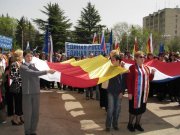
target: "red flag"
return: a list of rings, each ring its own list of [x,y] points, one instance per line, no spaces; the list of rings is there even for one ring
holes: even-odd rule
[[[137,37],[135,37],[135,40],[133,50],[133,56],[135,53],[136,52],[138,51],[138,46]]]
[[[102,33],[101,42],[101,47],[100,45],[101,49],[105,52],[106,50],[106,46],[105,39],[104,32]]]
[[[92,44],[98,44],[98,38],[96,33],[94,33],[93,41]]]
[[[147,55],[149,53],[153,53],[152,39],[152,33],[150,33],[150,34],[147,45],[146,50]]]
[[[120,49],[119,44],[116,36],[115,45],[115,50],[118,50],[120,53]]]

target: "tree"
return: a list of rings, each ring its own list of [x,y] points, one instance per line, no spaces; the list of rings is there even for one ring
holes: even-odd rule
[[[120,43],[120,50],[124,52],[128,49],[129,50],[130,50],[129,47],[131,48],[130,45],[131,47],[130,40],[131,42],[130,37],[130,25],[125,22],[118,22],[120,23],[116,23],[113,27],[112,30],[113,28],[114,34],[114,41],[116,37],[117,39]]]
[[[22,48],[23,46],[23,50],[26,49],[27,43],[28,41],[29,43],[31,48],[29,49],[32,49],[41,44],[43,43],[39,41],[41,40],[42,42],[42,39],[40,35],[39,30],[38,32],[28,19],[25,19],[25,17],[21,17],[20,21],[19,19],[18,22],[18,23],[16,31],[16,39],[17,47],[15,48]]]
[[[75,25],[75,32],[76,38],[76,42],[81,43],[92,43],[93,36],[95,32],[98,33],[99,33],[100,30],[102,33],[102,28],[106,26],[102,25],[99,24],[99,23],[101,20],[101,18],[97,10],[96,10],[94,5],[92,5],[89,1],[86,8],[83,8],[83,11],[81,11],[81,16],[79,20],[78,19],[78,23],[76,27]]]
[[[155,54],[157,54],[160,43],[162,39],[161,38],[161,34],[153,31],[147,30],[149,29],[144,29],[141,27],[137,25],[130,25],[124,22],[120,23],[118,23],[114,25],[113,29],[114,33],[114,38],[117,37],[120,42],[120,47],[122,52],[129,51],[131,53],[132,53],[134,45],[135,39],[136,36],[137,38],[138,46],[138,50],[140,50],[144,52],[146,52],[146,48],[150,32],[151,34],[152,32],[153,40],[153,46]]]
[[[69,19],[68,20],[66,16],[64,16],[64,12],[59,6],[57,3],[53,4],[50,3],[46,5],[48,6],[44,6],[45,10],[46,11],[41,10],[41,12],[48,16],[48,20],[36,19],[34,21],[38,26],[40,29],[44,31],[45,34],[45,29],[48,24],[49,32],[51,33],[52,37],[54,50],[63,49],[64,47],[64,45],[68,37],[69,33],[69,29],[71,28],[72,24]]]
[[[15,41],[16,41],[15,37],[15,33],[17,25],[17,20],[15,18],[9,17],[8,13],[5,17],[3,14],[0,18],[0,35],[6,36],[12,38],[13,40],[13,46],[15,46]]]
[[[5,17],[3,14],[0,18],[0,35],[11,37],[13,38],[15,36],[15,32],[17,24],[17,20],[13,18],[9,17],[8,13]]]
[[[178,52],[176,51],[180,52],[180,37],[176,37],[170,41],[168,45],[169,51],[174,52]]]

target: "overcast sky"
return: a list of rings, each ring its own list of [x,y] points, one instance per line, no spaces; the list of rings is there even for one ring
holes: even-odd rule
[[[180,8],[180,0],[0,0],[0,14],[9,14],[9,16],[20,19],[23,15],[29,19],[40,18],[45,19],[46,17],[42,12],[41,14],[40,10],[44,10],[43,6],[46,6],[48,2],[54,3],[58,3],[61,8],[65,11],[65,16],[66,16],[70,19],[74,26],[76,23],[80,16],[80,12],[82,11],[82,8],[86,7],[88,2],[90,1],[95,7],[98,10],[101,17],[101,24],[105,25],[109,28],[113,27],[113,25],[119,22],[126,22],[129,24],[137,24],[141,26],[142,26],[142,18],[157,10],[169,7],[170,8],[174,8],[177,4]]]

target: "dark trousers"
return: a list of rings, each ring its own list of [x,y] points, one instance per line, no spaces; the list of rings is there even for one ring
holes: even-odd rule
[[[14,106],[15,112],[14,114],[19,116],[23,115],[22,106],[22,93],[13,93],[14,102]]]
[[[13,97],[13,93],[12,93],[8,91],[6,91],[5,95],[7,107],[7,115],[10,116],[14,115],[14,110]]]
[[[107,90],[102,88],[99,89],[100,95],[100,107],[105,107],[107,111],[108,103]]]
[[[50,88],[50,82],[46,80],[40,78],[40,87],[43,88],[47,88],[45,87]]]

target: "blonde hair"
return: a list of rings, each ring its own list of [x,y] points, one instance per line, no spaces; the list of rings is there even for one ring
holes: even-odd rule
[[[140,55],[144,55],[145,54],[141,51],[137,51],[136,53],[135,51],[134,58],[138,58]]]
[[[115,55],[119,55],[119,51],[115,50],[112,50],[110,53],[110,57],[113,57]]]
[[[22,60],[23,56],[23,51],[19,49],[15,51],[14,54],[15,60],[18,61]]]

